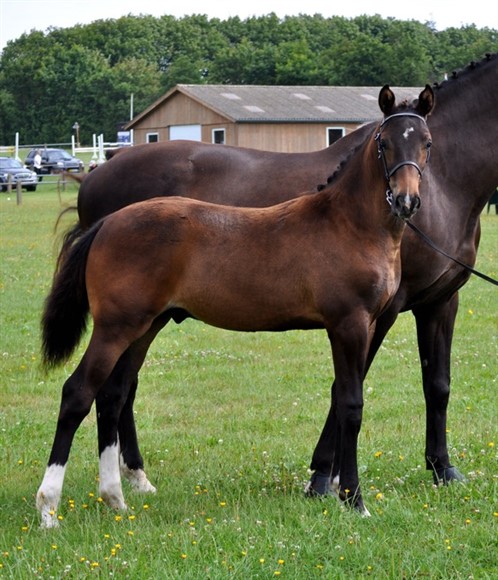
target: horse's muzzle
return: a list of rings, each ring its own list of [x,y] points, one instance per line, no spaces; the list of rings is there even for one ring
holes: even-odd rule
[[[405,220],[409,219],[417,212],[420,207],[421,203],[420,198],[418,194],[399,194],[394,197],[392,208],[393,212],[396,216]]]

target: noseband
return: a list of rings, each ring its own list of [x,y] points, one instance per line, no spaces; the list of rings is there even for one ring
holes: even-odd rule
[[[381,139],[382,128],[392,119],[398,117],[414,117],[422,121],[426,126],[427,124],[425,118],[415,113],[407,112],[405,113],[397,113],[385,118],[380,125],[379,130],[374,137],[377,144],[378,157],[382,160],[384,168],[385,175],[388,185],[386,192],[386,199],[391,206],[392,204],[392,198],[393,194],[390,185],[390,178],[394,175],[397,170],[406,165],[412,166],[416,168],[421,178],[423,171],[415,161],[409,160],[400,162],[391,169],[387,168],[387,162],[385,157],[384,148]],[[428,146],[427,151],[426,164],[429,160],[430,156],[430,149]]]

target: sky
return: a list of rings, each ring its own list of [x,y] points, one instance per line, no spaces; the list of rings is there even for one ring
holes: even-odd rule
[[[46,32],[49,27],[65,28],[102,19],[117,18],[131,14],[160,16],[166,14],[178,17],[195,14],[205,14],[210,18],[225,19],[232,16],[238,16],[243,19],[253,16],[262,16],[274,12],[280,17],[302,14],[320,14],[325,17],[340,16],[350,18],[365,14],[371,16],[377,13],[384,18],[391,17],[401,20],[414,20],[434,23],[437,30],[474,24],[479,28],[487,27],[498,29],[498,7],[491,0],[472,0],[468,2],[453,0],[398,0],[394,2],[366,0],[344,0],[340,2],[332,0],[195,0],[174,1],[152,0],[0,0],[0,51],[10,41],[34,29]]]

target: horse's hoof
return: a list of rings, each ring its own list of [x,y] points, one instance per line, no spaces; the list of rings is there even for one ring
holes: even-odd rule
[[[446,485],[452,482],[456,481],[461,482],[465,482],[466,480],[465,476],[456,468],[452,466],[448,466],[450,467],[434,469],[433,474],[434,485]]]
[[[362,506],[358,506],[354,508],[359,512],[360,516],[364,518],[371,517],[371,514],[364,504],[360,505]]]
[[[149,493],[153,494],[157,492],[156,487],[151,484],[146,475],[143,469],[131,469],[122,463],[121,468],[121,474],[129,483],[136,492],[145,493]]]
[[[305,493],[306,497],[324,497],[331,494],[331,480],[330,475],[317,472],[314,472],[311,477],[305,488]]]

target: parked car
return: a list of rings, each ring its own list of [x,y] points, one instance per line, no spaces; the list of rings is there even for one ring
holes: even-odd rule
[[[9,157],[0,157],[0,185],[2,191],[7,191],[9,180],[9,178],[13,188],[17,187],[17,182],[21,182],[23,188],[29,191],[36,191],[38,180],[37,174],[29,169],[19,161],[17,159]]]
[[[40,174],[42,175],[46,174],[59,173],[63,171],[72,172],[80,172],[84,171],[84,163],[82,160],[72,156],[66,151],[62,149],[50,148],[39,148],[42,160],[41,164],[42,166]],[[29,168],[33,168],[34,159],[37,149],[34,149],[29,152],[25,162]]]

